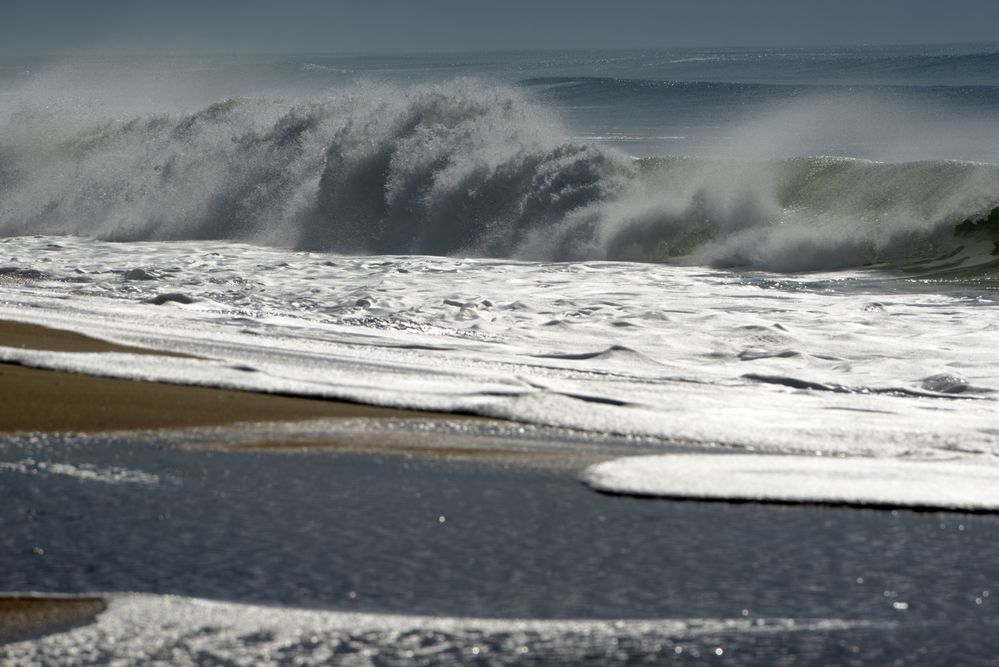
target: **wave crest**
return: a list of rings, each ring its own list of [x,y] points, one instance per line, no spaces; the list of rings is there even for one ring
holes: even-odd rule
[[[337,132],[329,146],[317,196],[316,223],[305,227],[300,246],[364,252],[445,254],[462,253],[502,256],[517,254],[530,230],[549,227],[572,213],[614,198],[625,188],[633,168],[623,157],[568,141],[564,134],[523,101],[492,90],[459,91],[435,89],[416,93],[400,104],[381,103],[367,118],[352,117]]]
[[[0,235],[77,234],[113,240],[229,239],[312,250],[390,254],[456,254],[550,260],[603,259],[694,262],[785,271],[843,268],[885,261],[908,263],[969,242],[953,232],[963,222],[986,218],[999,202],[999,166],[945,162],[882,164],[833,157],[751,162],[683,158],[633,160],[613,150],[572,140],[545,109],[526,100],[522,91],[465,80],[442,85],[407,88],[362,87],[322,100],[299,104],[262,100],[229,100],[183,116],[162,115],[83,125],[68,117],[26,109],[9,116],[0,139]]]

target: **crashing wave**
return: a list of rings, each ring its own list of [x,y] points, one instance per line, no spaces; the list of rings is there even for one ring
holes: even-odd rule
[[[964,254],[989,255],[993,247],[973,223],[987,219],[999,201],[999,166],[946,162],[884,164],[837,158],[807,158],[778,161],[733,161],[684,158],[634,160],[609,148],[572,140],[546,109],[527,100],[522,91],[465,80],[440,85],[406,88],[360,87],[326,99],[301,104],[249,99],[229,100],[183,116],[158,115],[82,126],[57,115],[22,109],[8,118],[0,138],[0,235],[74,234],[112,240],[228,239],[303,249],[349,253],[470,255],[549,260],[599,260],[678,261],[790,271],[853,267],[888,261],[902,264],[953,253],[967,244],[967,236],[954,235],[959,226],[984,244]]]

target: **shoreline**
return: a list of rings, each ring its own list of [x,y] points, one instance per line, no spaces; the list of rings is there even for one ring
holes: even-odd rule
[[[93,623],[101,613],[107,609],[107,602],[104,598],[95,596],[77,597],[5,593],[0,595],[0,645],[39,638]]]
[[[413,411],[328,400],[193,386],[106,378],[0,363],[0,391],[6,398],[0,405],[0,433],[30,432],[148,430],[231,425],[243,422],[282,422],[329,418],[411,419],[415,420],[470,419],[467,415]],[[174,353],[119,345],[73,332],[38,325],[6,320],[0,322],[0,346],[64,352],[93,353],[123,352],[167,356],[185,356]]]
[[[615,457],[650,453],[649,449],[628,443],[596,444],[583,448],[557,440],[529,440],[478,433],[477,427],[488,428],[489,424],[517,426],[515,422],[466,414],[401,409],[330,399],[104,377],[0,362],[0,389],[6,400],[0,403],[0,438],[22,434],[143,434],[161,431],[187,451],[297,455],[322,453],[341,455],[383,456],[451,462],[473,462],[481,466],[573,472]],[[62,352],[95,354],[120,352],[158,356],[159,350],[121,345],[71,331],[39,325],[0,319],[0,346]],[[163,353],[191,357],[182,353]]]

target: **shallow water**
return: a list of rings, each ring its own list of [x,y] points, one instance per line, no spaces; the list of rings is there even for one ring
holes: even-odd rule
[[[356,639],[357,627],[407,626],[423,642],[461,652],[481,643],[511,659],[507,640],[551,656],[618,646],[617,659],[649,659],[683,645],[707,655],[718,645],[730,654],[759,659],[786,645],[803,655],[889,657],[958,654],[981,660],[996,650],[992,608],[999,574],[990,555],[999,525],[992,516],[659,502],[594,495],[570,473],[396,457],[185,451],[161,438],[122,437],[22,437],[0,446],[3,462],[36,461],[34,468],[0,468],[8,502],[0,521],[3,551],[17,565],[0,574],[0,589],[61,592],[134,591],[333,610],[340,614],[302,618],[273,608],[236,619],[224,604],[211,613],[181,600],[137,602],[159,618],[150,625],[123,623],[134,611],[111,614],[105,625],[7,651],[41,655],[63,644],[109,656],[173,646],[185,656],[201,647],[225,656],[261,651],[253,633],[275,633],[265,644],[294,652],[324,650],[353,641],[390,656],[411,648],[409,640],[382,629]],[[426,615],[436,619],[394,620],[381,614]],[[115,646],[101,639],[101,627],[114,628]],[[575,624],[543,623],[541,619],[581,619]],[[520,621],[483,619],[535,619],[526,631]],[[93,471],[93,475],[65,474],[69,469]],[[312,633],[320,637],[308,646],[300,643]],[[375,614],[355,621],[342,615]]]

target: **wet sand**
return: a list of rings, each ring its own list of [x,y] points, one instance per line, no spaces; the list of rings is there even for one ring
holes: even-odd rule
[[[67,629],[92,622],[98,614],[106,609],[106,604],[103,599],[95,597],[74,597],[70,598],[10,596],[0,598],[0,643],[13,642]]]
[[[119,352],[135,354],[146,354],[162,356],[187,356],[165,351],[121,345],[84,335],[79,333],[23,322],[0,320],[0,345],[8,347],[49,351],[90,353]]]
[[[10,364],[0,364],[0,392],[5,398],[0,404],[0,432],[37,431],[100,431],[219,426],[242,422],[296,421],[321,418],[350,418],[453,419],[459,416],[382,408],[342,402],[178,385],[100,378],[72,373],[36,369]],[[123,346],[75,333],[36,325],[5,321],[0,323],[0,345],[63,352],[167,354],[152,350]]]
[[[474,463],[481,466],[500,466],[505,469],[536,469],[576,473],[590,465],[623,455],[640,455],[648,451],[619,444],[577,450],[570,444],[554,440],[525,443],[514,440],[503,442],[474,435],[424,434],[406,431],[399,433],[374,431],[369,434],[334,435],[302,438],[247,438],[186,445],[185,449],[193,451],[221,451],[233,453],[257,453],[298,455],[318,453],[401,457],[405,459],[414,458],[460,463]]]

